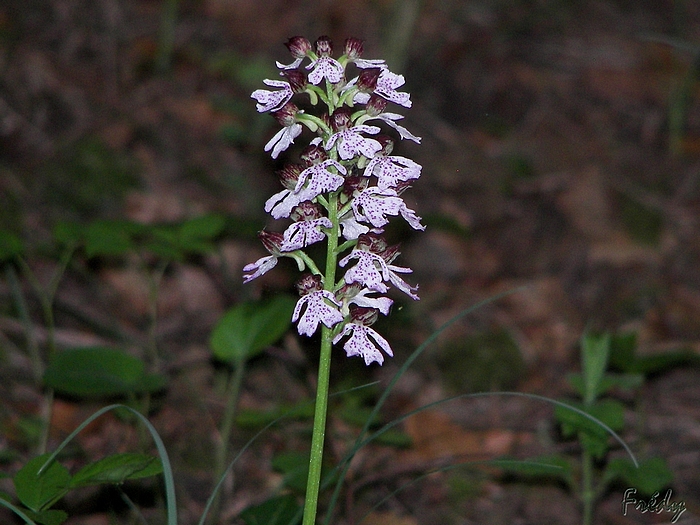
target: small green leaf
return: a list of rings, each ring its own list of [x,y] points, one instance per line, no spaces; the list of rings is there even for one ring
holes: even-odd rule
[[[65,495],[68,490],[71,479],[69,471],[62,465],[54,461],[38,475],[39,470],[43,467],[50,454],[44,454],[28,461],[15,475],[13,479],[16,494],[21,503],[33,511],[41,512],[52,505]]]
[[[210,240],[216,238],[223,230],[227,221],[222,215],[214,214],[209,214],[187,220],[180,225],[179,232],[180,239],[183,241],[198,240]]]
[[[35,512],[28,510],[25,511],[28,516],[37,523],[43,525],[60,525],[68,519],[68,514],[62,510],[55,510],[47,510],[40,512]]]
[[[67,349],[54,353],[45,372],[44,383],[58,392],[79,397],[94,398],[125,395],[132,393],[157,391],[164,386],[164,379],[146,373],[144,363],[138,358],[117,349],[102,347],[80,347]]]
[[[17,236],[10,232],[2,230],[0,230],[0,262],[10,260],[22,253],[24,249],[22,241]]]
[[[645,495],[650,495],[670,485],[673,480],[673,475],[666,463],[662,458],[656,457],[640,462],[638,469],[628,458],[616,458],[611,460],[607,466],[604,475],[608,481],[618,478],[622,478],[629,486],[635,488]]]
[[[260,428],[281,417],[307,420],[312,418],[314,414],[314,404],[303,401],[298,404],[290,406],[284,405],[274,409],[265,411],[249,409],[241,409],[236,418],[236,426],[249,429]]]
[[[300,494],[304,494],[306,489],[309,466],[309,452],[285,452],[274,456],[271,463],[274,470],[284,475],[283,485],[288,488]],[[324,465],[322,468],[322,479],[326,482],[330,469]]]
[[[618,374],[606,373],[599,384],[598,389],[596,393],[596,397],[602,396],[613,388],[619,388],[623,390],[634,390],[638,388],[643,384],[644,378],[643,374]],[[584,387],[583,378],[581,374],[570,374],[567,378],[569,382],[579,395],[583,398],[585,386]]]
[[[132,241],[132,235],[138,227],[133,223],[126,221],[95,221],[88,226],[86,233],[86,253],[89,258],[97,256],[109,256],[122,255],[134,249],[134,245]]]
[[[633,365],[636,359],[637,335],[635,332],[627,332],[613,335],[611,339],[609,363],[612,368],[624,372],[633,372]]]
[[[568,437],[578,434],[584,447],[592,454],[599,458],[603,456],[607,450],[610,435],[606,429],[594,421],[579,413],[565,407],[557,406],[555,410],[555,416],[561,425],[563,435]],[[571,405],[584,411],[597,419],[615,431],[621,430],[624,425],[624,407],[620,402],[610,399],[599,401],[591,407],[585,408],[579,404],[567,401]]]
[[[529,479],[533,479],[550,478],[554,477],[560,479],[568,484],[572,484],[574,468],[571,462],[568,458],[561,456],[545,456],[538,457],[525,461],[506,458],[490,461],[489,464],[502,468],[505,472]]]
[[[587,334],[583,338],[581,343],[582,363],[584,383],[584,404],[589,405],[595,401],[597,393],[600,389],[600,384],[607,368],[610,348],[610,334],[599,335]]]
[[[278,296],[267,302],[248,302],[240,304],[230,309],[220,320],[212,332],[210,344],[214,354],[218,359],[233,364],[240,363],[253,357],[280,338],[289,328],[291,316],[296,301],[291,296]]]
[[[241,512],[240,517],[246,525],[296,525],[301,522],[301,518],[294,520],[295,516],[300,513],[300,506],[297,502],[295,497],[290,494],[272,498],[260,504],[249,507]]]
[[[73,222],[60,221],[55,226],[53,230],[53,235],[54,241],[60,245],[76,245],[81,244],[84,240],[85,227],[77,223]]]
[[[303,494],[306,487],[309,465],[309,453],[287,452],[274,456],[272,460],[272,469],[284,475],[284,486]]]
[[[74,475],[71,484],[71,488],[108,483],[122,483],[129,479],[136,479],[158,475],[162,472],[162,465],[158,458],[144,454],[130,453],[122,453],[110,456],[85,466]]]

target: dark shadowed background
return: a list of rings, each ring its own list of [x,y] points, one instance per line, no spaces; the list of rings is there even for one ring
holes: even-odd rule
[[[349,0],[343,1],[231,0],[4,0],[0,6],[0,228],[24,239],[29,265],[45,280],[57,263],[50,236],[59,220],[87,224],[98,219],[128,219],[145,223],[167,223],[217,211],[230,219],[216,255],[173,263],[166,271],[159,290],[157,342],[171,384],[152,417],[170,448],[177,470],[183,524],[196,523],[210,489],[210,443],[224,405],[208,346],[209,331],[227,308],[242,301],[292,291],[296,268],[287,262],[251,284],[242,285],[241,267],[266,254],[254,234],[264,227],[281,228],[263,213],[263,202],[280,188],[274,172],[282,166],[261,150],[278,126],[270,116],[257,114],[250,93],[278,74],[273,61],[291,62],[283,43],[291,36],[331,36],[339,56],[346,36],[365,39],[365,58],[385,58],[393,71],[404,74],[413,109],[396,108],[423,144],[399,143],[394,152],[423,164],[423,174],[404,198],[428,225],[424,234],[395,223],[388,236],[403,245],[399,263],[415,269],[410,282],[420,284],[420,303],[398,297],[393,315],[380,326],[397,354],[379,370],[336,353],[333,378],[337,388],[388,378],[422,340],[459,311],[485,298],[522,285],[527,288],[480,309],[442,334],[399,384],[389,417],[459,391],[516,390],[557,397],[570,393],[564,376],[578,369],[578,341],[585,329],[637,333],[641,355],[700,348],[700,3],[690,1],[476,0]],[[355,472],[356,516],[345,503],[338,522],[352,524],[374,500],[372,493],[452,456],[480,458],[511,454],[522,459],[548,451],[553,431],[551,407],[520,399],[486,398],[455,403],[404,425],[415,445],[407,450],[372,448],[359,469],[382,478]],[[527,485],[486,474],[459,483],[432,478],[389,503],[364,522],[373,524],[578,523],[574,499],[558,484]],[[664,457],[675,476],[673,498],[687,502],[686,524],[700,507],[700,371],[685,364],[651,376],[629,404],[627,438],[640,455]],[[58,344],[110,343],[107,325],[131,336],[135,353],[147,338],[148,286],[132,258],[93,262],[79,256],[62,281],[55,303]],[[27,452],[26,438],[18,424],[36,412],[41,394],[31,388],[29,364],[18,350],[23,341],[6,282],[0,282],[0,378],[2,447]],[[259,409],[308,397],[315,365],[315,342],[290,336],[255,362],[246,381],[241,407]],[[270,469],[270,457],[279,450],[305,448],[307,435],[271,433],[243,458],[223,515],[232,517],[271,492],[280,479]],[[81,439],[85,456],[94,457],[136,440],[129,427],[114,417]],[[53,446],[96,407],[59,398],[54,415]],[[599,507],[600,523],[658,523],[648,514],[621,515],[619,490],[606,496]],[[97,505],[78,500],[71,525],[101,525],[113,522]],[[1,469],[12,473],[18,465],[10,454]],[[42,317],[36,313],[37,337],[42,339]],[[40,309],[24,282],[34,314]],[[348,430],[336,421],[331,436]],[[253,434],[241,430],[239,445]]]

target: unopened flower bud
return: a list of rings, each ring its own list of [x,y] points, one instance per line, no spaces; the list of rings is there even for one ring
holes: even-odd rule
[[[377,82],[382,71],[381,69],[377,68],[368,68],[370,69],[365,69],[359,74],[357,82],[357,86],[360,91],[368,93],[373,92],[377,85]]]
[[[320,205],[307,201],[305,201],[294,207],[290,215],[291,219],[297,222],[302,221],[307,221],[317,219],[323,216]]]
[[[304,92],[308,83],[306,74],[301,71],[297,70],[286,70],[281,73],[286,79],[289,83],[291,88],[294,93],[300,93]]]
[[[371,117],[375,117],[381,114],[385,109],[388,103],[387,100],[379,96],[372,94],[369,99],[367,103],[365,108],[367,112]]]
[[[395,144],[392,138],[386,135],[380,134],[374,138],[381,144],[382,148],[378,154],[380,155],[387,156],[391,154],[393,150]]]
[[[357,307],[351,306],[350,313],[353,323],[362,325],[366,326],[370,326],[377,320],[379,311],[375,308]]]
[[[312,47],[310,42],[305,38],[300,36],[296,36],[290,38],[285,44],[294,58],[301,58],[305,57],[308,53],[312,51]]]
[[[285,188],[290,191],[295,189],[300,175],[304,168],[304,167],[298,164],[286,163],[282,169],[277,172],[280,181]]]
[[[345,299],[352,298],[356,296],[362,289],[362,285],[358,282],[354,282],[349,284],[344,284],[335,294],[336,298],[341,301]]]
[[[328,156],[324,148],[318,145],[311,144],[302,151],[300,155],[301,160],[303,161],[306,167],[309,167],[324,161],[328,159]]]
[[[276,232],[270,232],[263,230],[258,233],[258,237],[268,252],[274,255],[280,255],[280,248],[283,241],[283,234]]]
[[[306,274],[296,283],[296,287],[300,296],[304,296],[316,291],[319,291],[323,289],[321,276],[316,275]]]
[[[296,116],[299,111],[298,107],[294,103],[288,102],[281,108],[277,111],[273,112],[272,115],[278,122],[278,123],[284,127],[288,127],[293,125],[296,121]]]
[[[341,107],[336,110],[330,117],[330,123],[333,130],[335,132],[343,131],[350,128],[352,126],[350,109],[346,107]]]
[[[344,54],[352,61],[361,58],[363,51],[363,41],[360,39],[351,37],[345,40],[344,49]]]
[[[367,177],[361,176],[353,175],[351,176],[347,176],[344,181],[342,190],[344,195],[345,194],[351,199],[355,191],[361,191],[369,186],[369,181]]]
[[[316,53],[319,57],[324,56],[331,56],[333,51],[333,46],[332,42],[328,36],[324,35],[318,38],[315,43]]]
[[[377,254],[381,254],[388,246],[388,245],[385,239],[377,234],[367,233],[368,234],[363,234],[358,237],[357,248],[358,249],[371,252]]]

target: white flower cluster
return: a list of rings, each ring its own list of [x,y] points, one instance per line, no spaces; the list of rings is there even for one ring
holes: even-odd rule
[[[394,143],[390,137],[380,134],[381,129],[367,121],[380,121],[397,131],[401,138],[420,143],[420,139],[398,124],[403,115],[384,111],[390,102],[410,109],[411,101],[408,93],[397,91],[404,83],[404,76],[391,73],[383,60],[362,60],[362,41],[352,38],[346,40],[343,55],[336,60],[332,55],[333,45],[328,37],[320,37],[313,45],[304,37],[293,37],[286,44],[295,61],[288,65],[276,63],[284,80],[263,80],[266,85],[277,90],[258,89],[252,93],[259,112],[271,112],[282,127],[264,147],[275,158],[291,145],[305,127],[316,135],[301,154],[301,163],[287,163],[279,173],[284,189],[266,201],[265,210],[277,219],[288,218],[294,221],[283,233],[261,231],[259,237],[270,254],[244,267],[244,281],[248,282],[274,268],[279,257],[292,257],[301,270],[310,269],[297,285],[301,296],[293,313],[300,334],[311,336],[322,323],[332,331],[334,345],[344,340],[344,348],[348,356],[362,356],[368,365],[373,362],[383,363],[383,353],[393,356],[389,343],[371,327],[379,313],[387,315],[393,302],[390,298],[376,295],[387,293],[391,284],[417,301],[416,288],[406,283],[398,274],[412,273],[411,269],[391,264],[399,254],[398,246],[389,246],[381,236],[390,216],[401,215],[416,231],[425,229],[416,213],[408,208],[400,196],[421,173],[421,166],[408,158],[391,155]],[[351,250],[336,263],[342,268],[349,267],[339,282],[322,273],[303,249],[324,239],[328,241],[329,256],[335,260],[344,250]],[[312,107],[324,103],[327,109],[320,116],[305,112],[292,103],[294,96],[306,94]],[[347,82],[346,71],[351,63],[358,69],[358,75]],[[299,69],[306,58],[310,61],[304,68]]]

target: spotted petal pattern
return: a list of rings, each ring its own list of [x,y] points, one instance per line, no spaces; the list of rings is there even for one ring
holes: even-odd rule
[[[343,317],[338,308],[340,305],[331,292],[324,290],[320,290],[301,297],[296,304],[292,317],[293,322],[299,321],[297,327],[299,334],[310,336],[315,333],[321,323],[330,328],[343,321]]]
[[[370,327],[359,324],[352,323],[348,323],[343,328],[341,332],[332,340],[335,345],[343,339],[347,334],[351,334],[350,338],[344,343],[344,348],[348,357],[359,356],[363,357],[366,365],[370,365],[373,361],[383,365],[384,357],[379,350],[380,348],[388,355],[393,357],[393,352],[388,342],[378,333]]]

